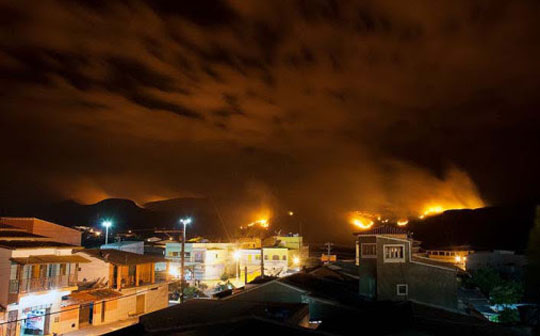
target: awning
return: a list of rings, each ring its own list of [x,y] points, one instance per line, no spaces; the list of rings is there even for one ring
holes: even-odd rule
[[[122,296],[122,294],[118,292],[111,289],[97,289],[93,290],[77,292],[74,292],[69,295],[67,299],[67,305],[77,304],[81,304],[89,302],[101,301]]]
[[[10,260],[18,264],[23,264],[21,265],[30,264],[50,264],[73,263],[89,263],[89,260],[79,255],[41,255],[37,256],[22,257],[14,258],[10,258]]]

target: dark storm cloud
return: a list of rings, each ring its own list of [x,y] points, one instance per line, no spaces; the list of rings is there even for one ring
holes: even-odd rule
[[[454,201],[478,196],[465,171],[478,184],[483,197],[491,203],[538,196],[539,100],[536,93],[540,83],[539,4],[535,1],[496,2],[490,1],[278,1],[125,1],[1,1],[0,39],[2,170],[3,202],[31,198],[71,197],[90,202],[106,196],[131,197],[140,201],[179,195],[209,195],[247,199],[269,193],[272,206],[318,208],[330,215],[355,208],[378,211],[384,208],[407,215],[421,204],[437,198]]]

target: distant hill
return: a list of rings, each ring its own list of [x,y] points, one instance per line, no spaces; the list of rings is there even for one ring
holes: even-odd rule
[[[222,229],[215,213],[204,199],[175,199],[149,203],[141,207],[131,200],[110,198],[94,204],[86,205],[69,200],[37,208],[33,211],[11,215],[26,216],[34,216],[66,226],[90,226],[98,228],[103,220],[108,219],[112,220],[114,224],[114,230],[122,231],[133,230],[174,229],[179,228],[178,220],[182,217],[193,216],[195,221],[190,229],[192,234],[205,235],[211,237],[220,237]]]
[[[30,210],[11,211],[2,215],[11,216],[37,217],[67,226],[83,225],[98,228],[104,219],[114,220],[114,231],[166,229],[179,228],[178,219],[190,215],[194,220],[188,231],[189,236],[199,235],[214,239],[226,239],[241,224],[235,216],[229,217],[229,223],[223,223],[216,207],[207,198],[179,198],[147,203],[141,206],[130,200],[113,198],[103,200],[95,204],[88,205],[80,204],[74,201],[65,201],[45,206],[31,207]],[[450,210],[438,215],[431,216],[423,220],[411,220],[407,228],[414,233],[414,238],[423,241],[422,246],[429,248],[445,247],[451,245],[469,245],[477,249],[505,249],[522,251],[527,247],[529,232],[534,222],[535,205],[532,203],[493,207],[489,207],[473,210]],[[302,231],[309,243],[329,241],[329,234],[336,232],[341,234],[332,242],[354,246],[349,224],[345,223],[324,222],[324,217],[320,216],[315,210],[299,212],[293,216],[284,215],[272,217],[272,233],[280,229],[282,233]],[[222,205],[219,210],[223,214],[229,209]]]
[[[423,241],[422,246],[432,248],[443,247],[451,245],[470,245],[475,248],[494,249],[504,249],[522,251],[526,249],[528,241],[529,233],[534,224],[535,204],[521,204],[507,206],[489,207],[472,210],[450,210],[438,215],[429,217],[423,220],[410,221],[408,228],[414,232],[414,238]]]

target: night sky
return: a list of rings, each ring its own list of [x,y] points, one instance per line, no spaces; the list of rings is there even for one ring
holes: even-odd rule
[[[433,200],[491,205],[540,199],[540,3],[536,1],[325,1],[319,0],[253,1],[238,0],[222,1],[1,1],[0,6],[0,144],[1,148],[0,189],[2,207],[72,199],[89,204],[108,197],[130,198],[140,203],[172,197],[210,197],[247,208],[322,210],[329,214],[357,209],[411,214]]]

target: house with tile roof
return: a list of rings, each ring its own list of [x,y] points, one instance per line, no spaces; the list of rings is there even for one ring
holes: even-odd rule
[[[415,242],[409,232],[403,228],[392,226],[380,226],[356,233],[356,264],[358,268],[358,273],[361,293],[368,297],[379,300],[402,301],[413,301],[453,310],[457,310],[457,274],[459,269],[453,265],[418,255],[415,251]]]
[[[114,249],[83,249],[75,254],[91,261],[80,267],[79,272],[80,286],[86,290],[70,295],[67,300],[80,305],[79,316],[80,327],[94,326],[123,320],[165,308],[168,304],[168,266],[165,266],[166,272],[156,271],[156,264],[164,264],[168,265],[168,261],[162,257],[135,253]]]
[[[62,312],[65,306],[63,298],[78,289],[78,273],[79,265],[90,262],[87,258],[72,254],[74,250],[82,249],[82,247],[63,242],[56,241],[52,238],[37,234],[33,230],[23,226],[18,226],[2,223],[0,227],[0,271],[3,275],[0,279],[0,305],[3,309],[4,316],[0,317],[1,327],[0,333],[11,336],[20,335],[42,335],[56,333],[63,333],[78,329],[78,322],[77,315]],[[64,228],[53,228],[56,224],[47,222],[48,232],[60,232]]]

